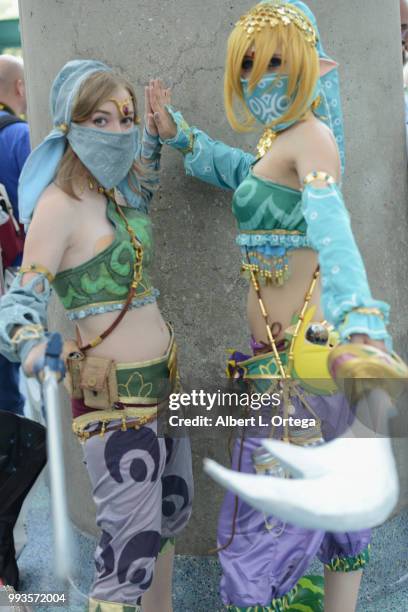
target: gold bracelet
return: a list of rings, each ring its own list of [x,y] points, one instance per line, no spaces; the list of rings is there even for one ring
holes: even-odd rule
[[[41,339],[44,337],[44,329],[41,324],[27,324],[29,325],[20,326],[14,334],[11,340],[11,344],[18,345],[25,341]]]
[[[192,130],[190,130],[189,135],[189,143],[187,147],[180,149],[179,149],[183,155],[185,155],[189,153],[192,153],[194,149],[194,134]]]
[[[307,185],[315,181],[322,181],[326,183],[328,185],[332,185],[336,183],[335,179],[329,174],[323,171],[314,171],[308,174],[307,174],[303,180],[303,185]]]
[[[20,266],[19,273],[20,274],[31,273],[35,273],[44,275],[50,283],[52,283],[55,277],[54,276],[45,266],[39,265],[38,265],[34,263],[27,266],[21,267]]]

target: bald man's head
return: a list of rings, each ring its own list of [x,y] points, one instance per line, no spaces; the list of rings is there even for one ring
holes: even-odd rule
[[[11,55],[0,55],[0,102],[8,106],[17,114],[21,114],[26,112],[26,100],[23,65],[21,60]]]

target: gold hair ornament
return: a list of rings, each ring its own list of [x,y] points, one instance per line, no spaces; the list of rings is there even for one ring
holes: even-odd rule
[[[268,27],[273,28],[280,25],[288,26],[292,24],[299,30],[309,44],[315,48],[318,38],[315,29],[304,13],[295,7],[283,2],[273,2],[275,3],[257,5],[252,10],[241,17],[235,25],[241,27],[246,31],[248,40],[256,32],[261,32],[263,28]]]
[[[67,134],[69,131],[69,127],[67,123],[62,123],[57,126],[57,127],[63,134]]]

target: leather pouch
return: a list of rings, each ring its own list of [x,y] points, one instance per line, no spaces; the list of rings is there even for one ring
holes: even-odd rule
[[[86,357],[80,370],[80,389],[82,390],[84,402],[87,407],[105,410],[111,409],[113,404],[118,401],[115,361],[98,357]]]
[[[81,369],[84,363],[85,355],[80,351],[76,342],[72,340],[69,340],[64,343],[64,355],[63,355],[66,366],[66,374],[64,380],[64,385],[72,399],[83,399],[83,391],[80,385]]]

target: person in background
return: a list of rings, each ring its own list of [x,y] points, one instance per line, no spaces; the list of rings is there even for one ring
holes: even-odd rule
[[[408,0],[400,0],[401,31],[402,54],[403,70],[404,95],[405,103],[405,118],[407,142],[407,153],[408,151]]]
[[[19,177],[23,166],[30,152],[29,127],[19,116],[26,114],[26,96],[22,61],[10,55],[0,55],[0,182],[4,187],[12,207],[15,219],[19,221],[18,212],[17,189]],[[0,409],[22,415],[24,411],[24,399],[19,390],[19,364],[11,363],[0,354]],[[13,251],[12,255],[5,260],[9,246],[2,240],[0,244],[3,258],[3,264],[16,266],[20,264],[22,252]]]
[[[19,364],[8,361],[4,356],[0,354],[0,453],[1,457],[0,472],[0,582],[18,588],[19,576],[16,557],[26,542],[26,537],[22,520],[18,521],[19,525],[17,533],[14,529],[24,501],[46,461],[45,438],[45,428],[41,425],[23,417],[25,400],[19,389]],[[21,117],[26,114],[26,95],[22,60],[9,55],[0,55],[0,196],[2,207],[1,211],[0,242],[3,268],[19,266],[21,262],[24,240],[23,228],[19,224],[17,188],[21,171],[30,151],[29,126]]]
[[[400,0],[401,29],[402,54],[403,61],[404,66],[407,60],[408,42],[408,0]]]

